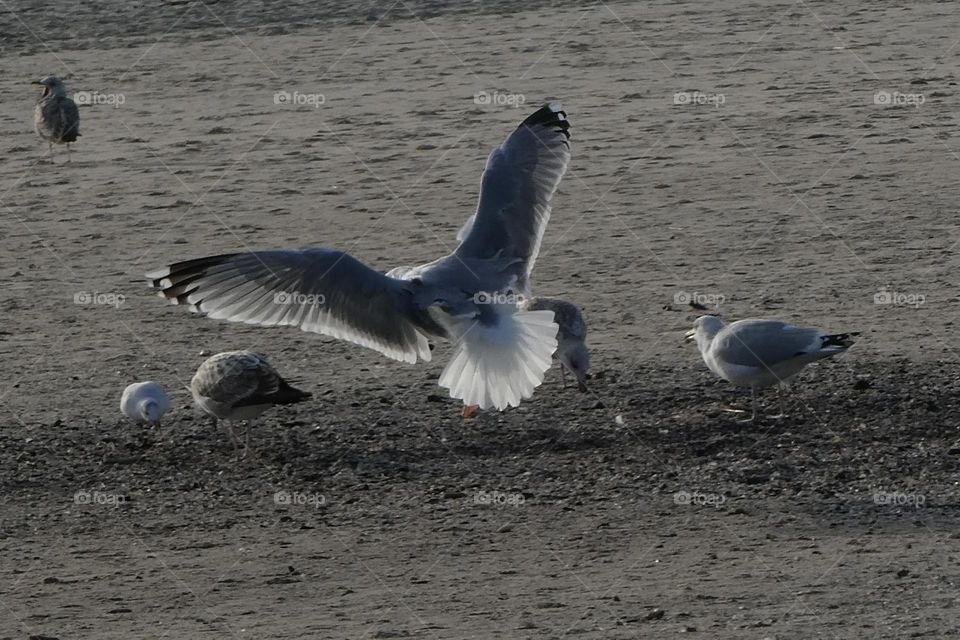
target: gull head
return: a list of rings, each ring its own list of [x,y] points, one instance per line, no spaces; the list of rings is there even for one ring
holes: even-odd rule
[[[152,426],[158,424],[163,415],[165,410],[157,400],[150,399],[143,402],[140,407],[140,411],[144,424]]]
[[[685,334],[685,342],[696,342],[701,350],[710,343],[713,338],[725,325],[724,321],[718,317],[713,315],[704,315],[697,318],[694,322],[693,328]]]
[[[43,86],[41,98],[45,98],[51,96],[65,97],[68,94],[64,83],[62,79],[56,76],[49,75],[31,83]]]
[[[558,350],[558,356],[562,363],[576,378],[578,383],[578,387],[581,392],[586,392],[588,389],[586,383],[587,378],[590,368],[590,354],[586,344],[582,342],[578,342],[571,348]]]

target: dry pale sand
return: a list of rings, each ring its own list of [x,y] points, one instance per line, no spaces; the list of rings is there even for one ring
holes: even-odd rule
[[[713,638],[936,638],[956,633],[958,362],[956,343],[956,176],[960,168],[956,103],[957,19],[950,5],[801,2],[667,2],[556,6],[425,2],[340,9],[307,3],[170,3],[128,11],[77,4],[75,18],[64,22],[39,6],[11,3],[4,13],[0,258],[0,354],[5,365],[0,400],[0,638],[659,638],[684,633]],[[573,125],[574,162],[560,189],[535,275],[537,293],[566,296],[582,306],[590,324],[595,376],[589,395],[560,390],[558,372],[520,409],[463,422],[435,384],[448,347],[428,366],[407,367],[362,349],[292,330],[259,330],[195,318],[149,294],[141,274],[172,260],[234,250],[320,244],[346,249],[379,269],[425,261],[453,248],[455,232],[472,210],[485,156],[532,108],[551,99],[563,101]],[[774,316],[864,334],[854,351],[804,373],[790,400],[791,419],[758,427],[739,427],[722,408],[732,399],[680,339],[697,313],[684,303],[691,294],[707,302],[722,298],[725,317]],[[185,386],[206,351],[255,348],[317,396],[315,402],[270,414],[257,426],[259,460],[235,466],[228,442],[191,408]],[[81,106],[82,134],[69,165],[61,148],[53,165],[32,132],[34,89],[27,81],[52,72],[66,76],[70,91],[96,92],[101,103]],[[121,423],[117,404],[124,385],[143,378],[163,382],[176,401],[160,439]],[[74,503],[77,490],[130,497],[123,506]],[[923,497],[922,507],[874,504],[879,491]],[[477,505],[478,491],[524,496],[521,505]],[[474,104],[481,91],[523,97],[524,106]],[[322,95],[324,104],[276,104],[276,93]],[[277,505],[275,491],[297,492],[323,505]],[[722,505],[677,505],[675,492],[699,492]],[[895,303],[875,304],[883,290]]]

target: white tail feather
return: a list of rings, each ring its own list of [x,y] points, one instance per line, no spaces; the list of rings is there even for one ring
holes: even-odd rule
[[[495,408],[501,410],[511,406],[518,406],[521,400],[530,398],[535,390],[543,381],[546,372],[552,364],[552,356],[558,345],[557,336],[558,326],[553,320],[554,314],[551,310],[521,311],[505,306],[498,310],[498,325],[488,326],[476,323],[468,327],[457,344],[457,349],[440,376],[439,385],[450,390],[450,397],[461,399],[467,405],[479,405],[481,409]]]

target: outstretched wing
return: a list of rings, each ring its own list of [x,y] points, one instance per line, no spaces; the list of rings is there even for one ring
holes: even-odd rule
[[[455,254],[463,258],[488,259],[496,255],[517,260],[517,275],[524,283],[534,265],[551,211],[551,200],[570,161],[569,122],[560,105],[552,103],[541,108],[524,120],[512,134],[489,156],[483,176],[477,212],[467,222],[458,236],[461,240]]]
[[[303,330],[328,335],[370,348],[397,360],[413,363],[419,358],[430,361],[430,352],[426,337],[414,325],[412,303],[407,283],[377,272],[344,252],[321,248],[308,248],[301,250],[277,250],[218,255],[176,263],[145,274],[151,285],[173,303],[190,305],[191,310],[212,318],[265,326],[298,326]]]

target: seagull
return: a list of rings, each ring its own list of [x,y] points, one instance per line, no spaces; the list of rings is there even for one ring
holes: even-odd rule
[[[564,388],[566,388],[565,369],[576,378],[580,392],[587,392],[586,380],[590,367],[590,353],[585,343],[587,328],[580,309],[574,304],[563,299],[547,297],[534,297],[522,300],[521,307],[528,310],[549,310],[553,312],[555,321],[559,326],[558,338],[559,344],[556,354],[561,363],[561,376]]]
[[[273,406],[297,403],[310,398],[311,394],[295,388],[282,378],[263,356],[253,352],[244,350],[219,353],[206,360],[198,369],[192,379],[190,387],[194,401],[202,410],[217,420],[228,421],[247,421],[258,417]],[[227,426],[236,448],[240,442],[232,428]],[[244,455],[247,451],[249,440],[249,428],[245,432]]]
[[[39,137],[48,142],[50,160],[53,161],[53,143],[66,143],[69,163],[70,159],[70,143],[75,142],[80,135],[79,130],[79,112],[75,103],[67,94],[66,88],[62,80],[55,76],[51,75],[31,83],[43,86],[42,94],[35,107],[35,130]]]
[[[120,407],[123,414],[137,424],[160,427],[161,418],[168,410],[170,406],[169,398],[162,386],[155,382],[148,381],[131,384],[125,388],[121,396]]]
[[[760,389],[784,382],[801,371],[809,363],[845,352],[854,343],[851,337],[861,335],[857,332],[828,335],[817,329],[797,327],[778,320],[762,319],[746,319],[727,324],[717,316],[703,315],[695,320],[693,329],[686,334],[687,341],[695,341],[706,365],[716,375],[738,387],[750,387],[752,398],[752,422],[757,420],[756,392]],[[783,409],[781,396],[781,417]]]
[[[525,293],[551,211],[551,200],[570,161],[569,122],[559,103],[549,103],[528,116],[487,159],[477,208],[455,251],[432,262],[389,276],[374,270],[345,252],[322,247],[223,254],[175,263],[145,274],[151,286],[167,299],[209,317],[264,326],[295,326],[371,348],[390,358],[407,363],[431,360],[429,339],[454,342],[454,352],[437,383],[466,404],[503,410],[529,398],[542,382],[557,346],[557,326],[550,311],[527,311],[510,302],[501,303],[499,294]]]

